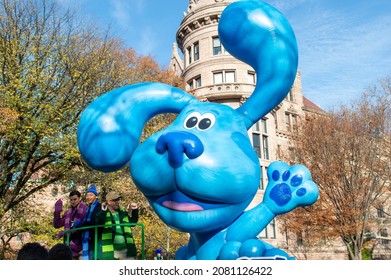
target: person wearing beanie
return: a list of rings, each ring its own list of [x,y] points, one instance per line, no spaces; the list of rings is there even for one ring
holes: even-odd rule
[[[95,185],[91,185],[89,188],[88,190],[87,188],[86,195],[89,193],[93,193],[95,196],[96,198],[98,195],[98,193]]]
[[[95,185],[92,185],[87,189],[85,198],[88,205],[87,211],[82,222],[75,224],[74,227],[82,227],[98,225],[97,224],[96,218],[101,210],[101,204],[98,199],[98,193],[97,189]],[[98,258],[98,248],[100,247],[99,241],[99,237],[102,229],[98,227],[96,228],[86,229],[82,231],[82,255],[81,260],[93,260]],[[95,243],[95,230],[99,231],[98,232],[98,239]],[[96,248],[97,250],[95,250],[95,245],[97,246]]]
[[[63,201],[60,199],[56,200],[53,221],[53,227],[58,228],[64,227],[64,230],[61,230],[58,235],[58,238],[65,238],[68,236],[64,236],[64,231],[67,231],[73,228],[75,222],[80,222],[83,220],[87,210],[87,206],[82,200],[80,192],[76,190],[72,190],[69,195],[71,207],[61,217],[61,213],[63,210]],[[73,257],[75,259],[80,259],[80,256],[82,248],[82,235],[80,231],[75,231],[70,233],[69,241],[69,245],[72,251]]]
[[[102,204],[102,210],[97,217],[97,221],[99,224],[106,225],[102,228],[101,243],[101,258],[104,260],[124,260],[135,259],[137,255],[137,251],[132,233],[132,227],[129,223],[137,223],[139,214],[137,204],[133,202],[131,203],[125,208],[121,206],[121,202],[122,196],[111,190],[106,196],[106,202]]]

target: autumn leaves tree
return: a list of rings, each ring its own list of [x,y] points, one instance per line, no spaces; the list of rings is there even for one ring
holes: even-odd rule
[[[1,206],[0,217],[9,210],[31,195],[62,178],[67,171],[80,161],[75,140],[76,123],[81,111],[101,91],[96,82],[103,77],[102,65],[107,55],[109,42],[105,42],[98,34],[94,35],[89,30],[75,26],[71,13],[60,14],[55,5],[36,1],[11,1],[5,0],[0,3],[0,53],[0,63],[2,70],[0,80],[2,115],[5,113],[10,117],[1,119],[1,131],[0,154],[1,170],[0,193]]]
[[[296,210],[282,218],[285,229],[295,233],[303,241],[313,245],[321,241],[324,245],[327,240],[338,238],[345,244],[350,259],[361,259],[364,243],[370,241],[375,242],[379,237],[378,228],[373,219],[377,209],[383,206],[385,211],[391,211],[390,203],[391,183],[390,179],[391,169],[391,78],[385,78],[366,92],[358,99],[347,106],[343,106],[327,115],[308,116],[302,123],[292,143],[292,150],[288,159],[293,163],[302,163],[310,169],[314,180],[318,185],[320,190],[320,199],[311,207]]]
[[[0,74],[0,129],[0,209],[1,239],[11,237],[22,228],[26,218],[15,213],[23,213],[24,201],[49,185],[63,179],[67,172],[80,162],[75,137],[77,119],[85,106],[102,91],[98,82],[104,78],[103,64],[107,63],[106,59],[111,42],[105,41],[102,34],[98,34],[81,25],[70,11],[61,11],[53,2],[39,1],[17,1],[1,0],[0,5],[0,65],[2,70]],[[11,216],[9,210],[14,210]],[[12,224],[12,228],[5,226]]]
[[[121,40],[111,37],[108,32],[102,32],[70,9],[63,9],[56,1],[40,0],[0,0],[0,66],[2,70],[0,74],[0,243],[0,259],[10,240],[28,227],[25,223],[33,218],[31,215],[26,219],[31,198],[51,185],[87,184],[87,176],[94,173],[82,160],[77,148],[76,135],[78,119],[85,107],[98,96],[115,88],[127,84],[146,81],[159,81],[182,87],[184,82],[168,70],[163,70],[151,57],[138,56],[133,49],[126,48]],[[161,116],[148,125],[149,133],[153,133],[154,129],[171,120],[171,116]],[[120,178],[114,174],[110,177],[114,180]],[[95,173],[95,178],[99,178],[100,174]],[[28,231],[33,234],[33,226]]]

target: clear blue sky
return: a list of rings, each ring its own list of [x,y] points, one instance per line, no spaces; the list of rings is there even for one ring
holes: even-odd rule
[[[341,103],[345,103],[359,95],[369,86],[376,84],[379,79],[391,74],[391,0],[264,0],[268,3],[280,10],[289,20],[295,32],[299,47],[299,67],[301,71],[303,91],[304,95],[316,104],[323,108],[328,109]],[[176,32],[183,18],[183,12],[187,11],[188,0],[56,0],[63,3],[77,3],[84,16],[94,21],[105,29],[110,24],[116,35],[124,39],[128,46],[133,48],[140,54],[151,55],[163,66],[168,66],[171,54],[172,45],[175,40]]]

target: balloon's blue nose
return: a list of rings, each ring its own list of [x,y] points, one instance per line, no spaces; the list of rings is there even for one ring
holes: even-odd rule
[[[204,147],[200,139],[195,135],[191,133],[183,131],[167,132],[161,136],[160,136],[156,144],[156,149],[157,153],[161,154],[168,153],[168,157],[170,166],[174,168],[177,168],[181,166],[183,162],[183,155],[185,155],[190,159],[194,159],[200,156],[204,152]]]

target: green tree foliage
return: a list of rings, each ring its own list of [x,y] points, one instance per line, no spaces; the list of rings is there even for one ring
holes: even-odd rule
[[[163,82],[179,87],[184,87],[183,79],[176,77],[171,71],[162,69],[150,56],[138,56],[133,49],[125,48],[121,40],[112,37],[107,33],[101,33],[98,28],[80,18],[77,13],[57,5],[56,1],[44,0],[0,0],[0,65],[2,69],[0,76],[0,258],[4,258],[12,238],[27,233],[35,240],[42,240],[40,236],[44,231],[47,245],[55,242],[55,233],[51,225],[51,209],[44,209],[46,216],[41,212],[47,205],[39,205],[35,199],[43,194],[48,195],[48,186],[59,186],[85,186],[94,183],[108,189],[112,187],[115,181],[121,180],[122,172],[107,174],[91,170],[83,161],[77,148],[76,133],[78,120],[81,113],[90,102],[100,95],[122,85],[146,81]],[[161,115],[150,121],[145,129],[145,137],[171,123],[174,115]],[[30,211],[34,208],[41,211]]]
[[[45,1],[13,1],[3,0],[0,4],[0,65],[2,69],[0,80],[0,89],[2,104],[2,112],[8,112],[9,119],[1,119],[0,158],[1,166],[0,197],[1,204],[0,217],[32,194],[61,179],[67,171],[80,162],[75,137],[77,119],[85,105],[102,90],[96,84],[105,75],[101,68],[108,51],[108,45],[99,34],[94,34],[89,29],[76,25],[74,18],[68,11],[60,14],[58,7]]]
[[[348,251],[349,259],[361,259],[364,244],[369,240],[378,238],[380,228],[375,222],[376,210],[384,206],[384,210],[390,211],[391,180],[390,182],[391,166],[391,78],[385,78],[377,85],[370,88],[358,99],[347,106],[342,106],[327,116],[309,116],[301,125],[296,138],[293,142],[292,151],[290,159],[291,163],[302,163],[310,169],[314,180],[318,185],[320,190],[320,198],[313,206],[295,210],[281,218],[284,222],[285,229],[295,233],[307,244],[324,243],[331,239],[340,238]]]
[[[31,198],[49,185],[63,179],[67,172],[81,163],[77,149],[75,133],[77,120],[82,110],[93,98],[106,89],[101,84],[105,77],[103,71],[107,55],[113,43],[77,20],[74,14],[69,11],[62,11],[54,2],[27,0],[1,0],[0,5],[0,66],[2,70],[0,74],[0,223],[0,236],[2,247],[6,249],[11,238],[29,228],[28,232],[32,232],[34,220],[42,221],[39,216],[34,217],[34,211],[28,211],[24,200]],[[30,227],[25,225],[31,221]]]

